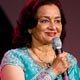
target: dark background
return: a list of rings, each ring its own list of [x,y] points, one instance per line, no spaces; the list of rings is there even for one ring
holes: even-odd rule
[[[62,1],[62,5],[64,12],[65,15],[67,20],[66,31],[67,29],[67,35],[63,46],[63,50],[68,52],[72,54],[77,58],[79,65],[80,67],[80,0],[60,0]],[[10,21],[10,25],[11,23],[13,27],[14,28],[16,24],[16,21],[18,17],[23,5],[24,5],[27,0],[0,0],[0,4],[6,15]]]

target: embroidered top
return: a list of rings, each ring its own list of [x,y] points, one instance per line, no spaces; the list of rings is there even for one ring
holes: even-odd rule
[[[1,64],[1,66],[0,71],[4,65],[9,64],[15,65],[21,67],[24,72],[25,76],[25,80],[53,80],[57,79],[58,80],[62,80],[62,76],[61,75],[57,76],[49,69],[47,69],[43,67],[41,67],[38,63],[37,64],[35,60],[34,62],[34,60],[31,56],[29,50],[26,48],[19,48],[15,49],[12,49],[6,52],[3,58]],[[70,69],[69,67],[68,72],[70,80],[80,80],[80,70],[78,66],[76,58],[74,58],[71,54],[67,54],[69,55],[67,56],[69,60],[70,65]]]

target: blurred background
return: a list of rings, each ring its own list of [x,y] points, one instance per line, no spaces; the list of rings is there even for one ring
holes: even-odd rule
[[[67,20],[66,31],[67,31],[67,35],[65,41],[64,40],[63,50],[68,52],[72,54],[77,58],[79,65],[80,67],[80,0],[61,0],[63,10]],[[0,0],[0,10],[1,8],[0,17],[0,21],[1,23],[2,19],[5,19],[5,18],[3,18],[1,17],[1,13],[5,15],[2,15],[6,17],[6,18],[7,19],[5,20],[9,22],[7,24],[4,20],[2,23],[2,25],[0,25],[1,30],[4,26],[4,30],[3,31],[7,30],[6,29],[8,30],[7,33],[4,34],[6,34],[11,31],[12,30],[12,32],[8,34],[13,34],[11,33],[13,32],[12,28],[10,31],[10,27],[9,30],[7,27],[9,26],[13,28],[15,27],[16,23],[16,21],[23,6],[27,0]],[[3,57],[3,53],[1,52],[0,52],[0,56],[2,55]],[[8,35],[4,35],[9,39],[8,37],[9,37]],[[4,46],[5,48],[5,45],[8,46],[8,44],[5,44]],[[0,45],[1,45],[2,41],[1,40]],[[4,44],[4,43],[6,40],[2,43]],[[0,47],[0,48],[5,49],[1,47]],[[0,33],[3,34],[5,33]],[[9,35],[11,36],[13,35]],[[1,35],[0,38],[1,39]],[[3,25],[4,24],[6,25]],[[10,45],[11,47],[11,44]]]

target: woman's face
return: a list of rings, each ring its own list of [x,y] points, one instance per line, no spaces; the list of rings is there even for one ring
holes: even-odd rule
[[[36,27],[32,29],[31,28],[32,34],[32,38],[33,42],[34,40],[39,42],[42,43],[46,44],[47,43],[51,43],[52,39],[52,38],[56,37],[60,37],[62,29],[61,16],[59,9],[56,5],[52,4],[54,5],[45,5],[40,7],[37,12],[38,23]]]

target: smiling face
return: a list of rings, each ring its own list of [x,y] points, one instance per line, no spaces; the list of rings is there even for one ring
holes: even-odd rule
[[[39,8],[37,12],[37,16],[38,20],[37,26],[35,28],[31,29],[32,35],[32,40],[33,42],[36,41],[42,44],[44,44],[51,43],[52,39],[52,38],[56,37],[60,37],[62,29],[61,16],[59,9],[56,5],[52,4],[53,5],[44,5]]]

